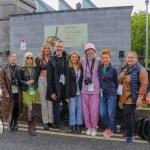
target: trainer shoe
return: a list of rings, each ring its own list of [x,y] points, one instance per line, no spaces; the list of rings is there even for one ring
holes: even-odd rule
[[[107,130],[106,128],[104,131],[105,132],[100,133],[100,136],[103,136]]]
[[[49,130],[49,127],[48,123],[45,123],[44,126],[44,130]]]
[[[128,145],[132,143],[135,137],[133,136],[129,137],[128,136],[125,143]]]
[[[87,129],[86,134],[87,135],[89,135],[87,136],[91,135],[92,129]]]
[[[113,136],[113,132],[109,130],[106,130],[104,134],[103,135],[104,138],[109,138]]]
[[[93,128],[92,127],[91,136],[96,136],[97,132],[97,129]]]

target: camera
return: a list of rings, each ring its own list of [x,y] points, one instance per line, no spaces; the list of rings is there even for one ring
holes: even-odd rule
[[[92,82],[91,78],[87,77],[84,81],[85,84],[87,85],[92,83]]]

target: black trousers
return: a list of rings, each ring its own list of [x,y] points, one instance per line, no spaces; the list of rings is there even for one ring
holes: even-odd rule
[[[63,85],[61,85],[61,95],[60,99],[56,100],[58,101],[53,101],[53,107],[54,121],[55,124],[59,124],[62,123],[66,115],[69,111],[68,107],[68,103],[66,102],[65,101],[65,86]],[[60,103],[61,101],[63,105],[62,104],[62,109],[60,109]]]
[[[16,124],[18,120],[19,116],[19,97],[18,93],[14,93],[13,96],[14,106],[12,110],[11,124]]]
[[[136,105],[134,104],[125,104],[124,107],[124,113],[123,111],[124,119],[125,123],[127,132],[127,136],[133,136],[134,132],[135,120],[135,115]]]

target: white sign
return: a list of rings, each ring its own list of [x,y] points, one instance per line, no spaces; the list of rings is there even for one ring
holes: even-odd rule
[[[21,38],[20,41],[21,50],[26,50],[27,39],[25,38]]]

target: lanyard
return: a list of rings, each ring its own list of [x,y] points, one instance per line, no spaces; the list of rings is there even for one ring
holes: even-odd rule
[[[87,58],[86,63],[86,68],[87,70],[87,65],[90,71],[91,79],[92,79],[93,72],[92,74],[92,72],[94,67],[95,59],[94,57],[92,60],[91,68],[90,66]]]

